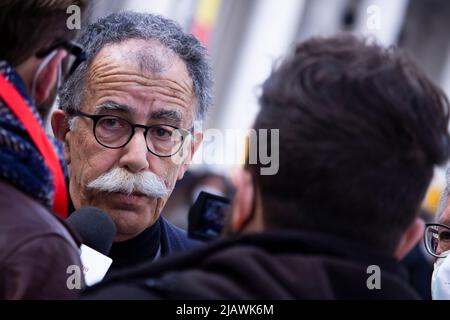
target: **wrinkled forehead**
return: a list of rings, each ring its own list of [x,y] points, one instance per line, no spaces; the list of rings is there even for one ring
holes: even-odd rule
[[[143,76],[152,77],[156,75],[161,75],[174,76],[181,81],[187,82],[192,85],[192,81],[189,75],[185,62],[174,52],[160,43],[159,41],[155,40],[131,39],[117,43],[109,44],[103,47],[97,54],[90,65],[90,73],[95,72],[99,66],[105,66],[121,68],[140,73]]]
[[[89,66],[88,77],[88,88],[92,96],[112,96],[119,95],[133,97],[142,97],[141,101],[152,97],[163,101],[165,105],[178,107],[182,113],[189,112],[195,113],[196,99],[193,87],[193,82],[189,74],[185,62],[178,55],[155,40],[150,41],[137,39],[133,39],[122,42],[108,45],[101,49]],[[153,96],[148,95],[153,92]],[[120,103],[125,101],[115,101]]]

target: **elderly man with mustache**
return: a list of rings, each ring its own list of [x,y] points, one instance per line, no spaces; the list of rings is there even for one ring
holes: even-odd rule
[[[102,209],[111,217],[117,228],[117,235],[110,254],[115,269],[132,265],[189,248],[197,243],[187,238],[185,232],[168,223],[160,215],[163,208],[177,180],[181,179],[202,139],[202,134],[193,130],[194,121],[202,120],[210,103],[211,76],[205,50],[193,36],[185,33],[173,22],[159,16],[148,14],[126,12],[110,15],[89,26],[79,40],[86,50],[86,60],[77,68],[60,93],[61,110],[56,111],[52,117],[53,132],[64,144],[64,155],[69,167],[70,184],[70,195],[75,208],[94,206]]]

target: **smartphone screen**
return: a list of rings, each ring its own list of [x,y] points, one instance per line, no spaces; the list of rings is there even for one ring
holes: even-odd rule
[[[226,223],[230,207],[230,203],[229,199],[202,191],[199,195],[196,201],[189,212],[189,223],[188,232],[190,237],[206,241],[209,240],[213,240],[219,237]]]

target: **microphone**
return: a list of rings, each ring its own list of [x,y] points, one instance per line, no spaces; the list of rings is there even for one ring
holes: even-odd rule
[[[77,210],[68,217],[67,222],[78,234],[82,238],[81,253],[80,257],[82,262],[86,285],[91,286],[99,282],[103,279],[112,263],[112,259],[107,256],[111,248],[114,239],[116,235],[116,229],[115,225],[109,216],[103,211],[94,207],[85,207]]]

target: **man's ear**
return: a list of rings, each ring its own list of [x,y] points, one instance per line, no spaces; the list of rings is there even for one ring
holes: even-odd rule
[[[236,189],[230,221],[229,227],[232,232],[238,232],[242,230],[245,226],[251,217],[252,213],[255,194],[254,186],[253,186],[251,174],[247,171],[242,168],[240,168],[235,171],[233,178],[233,181]]]
[[[37,104],[42,103],[47,100],[52,90],[56,84],[58,68],[62,60],[68,54],[63,50],[59,50],[56,54],[43,69],[36,82],[36,88],[35,99]]]
[[[193,137],[189,142],[190,143],[186,146],[189,148],[188,153],[181,166],[178,173],[178,180],[180,180],[183,178],[184,174],[187,170],[196,152],[200,146],[203,140],[203,132],[198,131],[200,132],[195,132],[194,136]]]
[[[422,238],[424,233],[425,225],[423,220],[417,217],[409,226],[403,234],[400,240],[394,253],[394,257],[400,260],[404,258]]]
[[[67,136],[70,131],[67,114],[63,111],[58,109],[53,112],[51,118],[51,124],[54,136],[63,143],[64,147],[64,157],[67,164],[70,164],[70,146],[68,136]]]

